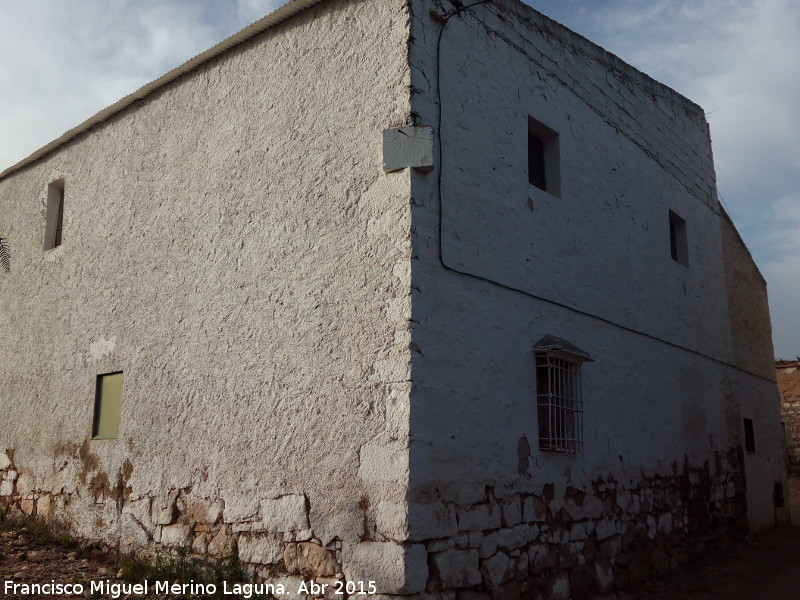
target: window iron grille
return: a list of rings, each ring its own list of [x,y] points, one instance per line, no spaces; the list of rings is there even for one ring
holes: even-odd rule
[[[11,268],[10,249],[8,239],[7,237],[0,237],[0,265],[5,271],[10,272]]]
[[[541,450],[569,453],[578,453],[583,447],[583,406],[581,388],[581,364],[577,362],[550,354],[542,354],[537,357],[537,395],[539,430],[539,445]]]
[[[583,429],[582,364],[593,360],[588,353],[560,338],[548,334],[535,344],[536,367],[537,405],[540,450],[575,454],[581,451],[583,446]]]

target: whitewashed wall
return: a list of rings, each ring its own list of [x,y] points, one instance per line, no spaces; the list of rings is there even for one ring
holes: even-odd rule
[[[449,10],[429,1],[413,4],[411,63],[417,124],[438,127],[437,103],[442,105],[441,231],[438,172],[413,175],[412,335],[411,500],[419,505],[416,527],[423,533],[432,514],[444,515],[427,545],[434,584],[442,590],[482,585],[494,588],[544,585],[554,597],[618,587],[668,569],[684,558],[677,541],[708,527],[722,538],[747,528],[742,425],[743,407],[771,406],[774,375],[765,368],[771,352],[763,279],[750,278],[737,301],[755,312],[756,334],[744,333],[731,314],[725,261],[747,253],[724,247],[707,123],[700,107],[522,4],[502,1],[476,7],[448,21],[440,47],[441,98],[436,89],[436,35],[441,25],[429,12]],[[547,333],[561,337],[588,352],[595,361],[583,365],[584,449],[574,456],[539,451],[533,344]],[[535,118],[560,134],[561,197],[555,197],[527,183],[527,116]],[[747,493],[751,526],[773,523],[772,486],[783,477],[780,467],[757,474]],[[670,259],[669,210],[687,220],[689,267]],[[773,410],[763,410],[763,435],[770,440],[779,424]],[[771,442],[764,445],[765,460],[777,466],[779,451]],[[472,576],[459,578],[446,566],[455,563]],[[745,345],[740,338],[749,336],[765,343]],[[482,541],[493,535],[504,540],[487,546]]]

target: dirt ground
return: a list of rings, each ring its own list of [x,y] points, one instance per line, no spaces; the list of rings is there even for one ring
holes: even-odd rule
[[[649,583],[642,589],[605,596],[601,600],[789,600],[800,599],[800,527],[786,526],[758,534],[723,555],[710,555],[684,567],[663,579]],[[99,551],[83,551],[50,545],[44,546],[35,543],[29,533],[3,530],[0,534],[0,586],[10,580],[20,583],[71,582],[83,582],[88,589],[88,582],[95,580],[115,580],[117,566],[111,557]],[[39,596],[8,594],[0,587],[0,598],[30,600]],[[796,495],[792,506],[800,513],[800,497]],[[800,481],[794,483],[792,491],[800,496]],[[47,595],[41,598],[61,598],[66,596]]]

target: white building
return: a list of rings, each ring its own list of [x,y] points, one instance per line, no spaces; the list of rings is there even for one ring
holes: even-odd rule
[[[717,199],[708,126],[700,107],[516,0],[497,0],[465,8],[429,0],[296,0],[102,112],[0,175],[0,230],[9,263],[0,264],[0,379],[2,502],[32,514],[65,518],[79,535],[134,549],[188,545],[198,555],[236,554],[262,576],[373,579],[381,593],[467,599],[479,593],[581,598],[666,572],[708,539],[720,542],[783,519],[783,450],[764,280]]]

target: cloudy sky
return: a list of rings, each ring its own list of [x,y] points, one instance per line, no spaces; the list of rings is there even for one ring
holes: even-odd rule
[[[792,359],[800,353],[800,319],[795,317],[800,295],[800,34],[800,2],[790,0],[528,0],[530,4],[702,105],[711,125],[720,195],[769,283],[776,356]],[[0,170],[8,167],[108,105],[276,8],[277,0],[77,0],[0,0]]]

